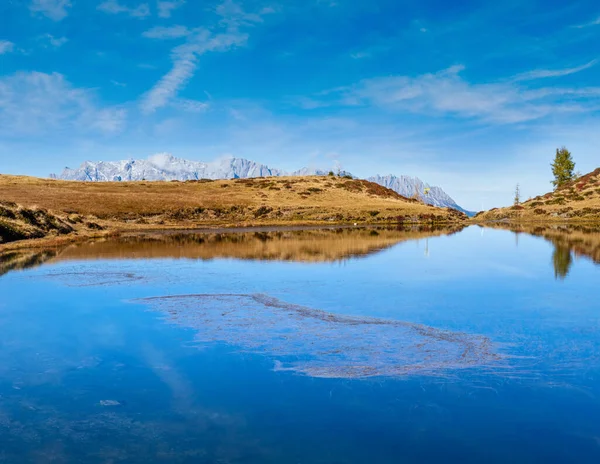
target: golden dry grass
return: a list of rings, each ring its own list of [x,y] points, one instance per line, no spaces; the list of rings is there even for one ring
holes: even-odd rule
[[[477,214],[473,219],[477,222],[507,220],[514,222],[546,223],[551,222],[600,222],[600,167],[594,171],[554,191],[527,201],[518,206],[498,208]]]
[[[0,175],[0,201],[11,201],[30,206],[34,205],[58,213],[92,216],[101,219],[100,223],[117,228],[143,226],[166,226],[187,227],[211,224],[222,225],[275,224],[328,222],[397,222],[399,217],[401,221],[428,222],[459,221],[465,219],[463,214],[453,210],[432,207],[403,197],[388,189],[366,181],[317,176],[278,178],[267,178],[188,182],[164,182],[90,183],[61,181],[18,176]]]

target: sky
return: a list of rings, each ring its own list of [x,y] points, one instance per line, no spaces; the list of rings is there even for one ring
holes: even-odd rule
[[[251,159],[280,169],[293,170],[306,166],[327,169],[338,166],[361,177],[379,174],[411,175],[441,187],[466,209],[477,210],[511,204],[517,182],[525,199],[551,190],[551,164],[556,148],[565,145],[573,154],[577,170],[587,173],[600,165],[600,5],[596,0],[452,0],[218,0],[0,0],[0,173],[46,176],[87,161],[137,159],[164,152],[192,160],[206,161],[231,156]]]

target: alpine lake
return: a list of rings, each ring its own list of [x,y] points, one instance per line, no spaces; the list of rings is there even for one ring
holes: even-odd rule
[[[512,229],[472,227],[448,229],[406,228],[249,229],[244,231],[169,231],[128,235],[44,249],[12,251],[0,255],[0,463],[293,463],[599,463],[600,455],[600,227],[549,226]]]

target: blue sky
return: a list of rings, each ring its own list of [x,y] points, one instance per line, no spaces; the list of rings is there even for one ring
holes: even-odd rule
[[[474,210],[509,204],[518,181],[526,198],[549,190],[551,158],[557,146],[566,145],[573,153],[579,171],[588,172],[600,165],[600,8],[597,1],[520,0],[488,1],[466,0],[292,0],[204,1],[182,0],[2,0],[0,7],[0,172],[45,176],[88,160],[111,160],[147,157],[159,151],[206,162],[224,156],[244,157],[289,170],[307,166],[329,168],[337,164],[359,176],[389,173],[415,175],[444,189],[463,206]]]

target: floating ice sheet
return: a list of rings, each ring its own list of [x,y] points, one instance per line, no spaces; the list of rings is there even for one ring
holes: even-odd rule
[[[489,364],[498,360],[499,356],[492,351],[492,344],[486,337],[459,332],[446,331],[423,325],[394,320],[341,315],[288,303],[262,294],[198,294],[190,295],[155,297],[138,300],[150,305],[152,309],[162,312],[169,321],[197,330],[197,340],[204,343],[223,342],[252,353],[259,353],[274,357],[276,370],[289,370],[316,377],[347,378],[363,378],[377,376],[396,376],[415,373],[432,374],[443,369],[457,369]]]
[[[146,277],[130,272],[93,271],[75,269],[77,270],[59,271],[56,270],[36,277],[37,278],[41,277],[43,278],[56,280],[70,287],[84,287],[111,286],[145,281]]]

